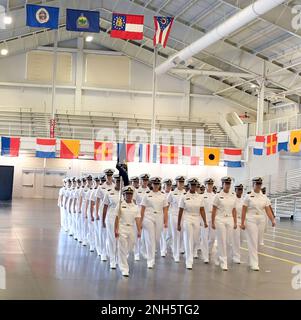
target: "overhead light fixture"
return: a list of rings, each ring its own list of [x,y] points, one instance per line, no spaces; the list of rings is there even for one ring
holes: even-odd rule
[[[10,16],[4,16],[3,21],[5,25],[9,25],[12,24],[12,17]]]
[[[0,55],[6,56],[8,53],[8,49],[4,48],[2,49],[1,49],[0,53],[2,54]]]
[[[92,42],[93,40],[93,36],[88,36],[85,38],[86,42]]]
[[[256,85],[252,83],[251,86],[251,88],[256,88],[257,86]]]

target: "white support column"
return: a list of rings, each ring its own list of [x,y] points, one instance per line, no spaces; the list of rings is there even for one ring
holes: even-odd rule
[[[263,133],[264,107],[265,87],[265,82],[266,70],[265,63],[264,61],[263,72],[263,76],[261,80],[257,82],[259,83],[258,95],[257,114],[256,131],[256,135],[262,135]]]
[[[191,113],[191,95],[190,97],[191,91],[191,82],[190,80],[186,80],[184,86],[185,84],[185,94],[183,104],[183,115],[189,119],[190,121]]]
[[[83,74],[84,54],[83,55],[84,39],[82,36],[78,38],[77,43],[77,50],[78,48],[76,55],[76,73],[75,86],[76,84],[75,94],[74,109],[77,110],[81,110],[82,106],[82,94]]]

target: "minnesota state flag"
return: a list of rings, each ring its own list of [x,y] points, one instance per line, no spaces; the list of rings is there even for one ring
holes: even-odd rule
[[[32,27],[41,28],[58,29],[59,19],[59,8],[57,7],[43,6],[31,4],[27,4],[26,7],[26,25]]]
[[[113,143],[111,142],[99,142],[95,141],[94,144],[94,160],[105,161],[112,161],[113,159]]]
[[[295,153],[299,152],[300,151],[301,139],[301,130],[294,130],[296,131],[291,131],[290,135],[289,150],[290,152]]]
[[[214,148],[204,147],[204,165],[211,166],[218,166],[220,161],[220,149],[218,148]]]
[[[60,158],[69,159],[77,159],[79,155],[80,147],[80,141],[78,140],[61,140],[60,145]]]

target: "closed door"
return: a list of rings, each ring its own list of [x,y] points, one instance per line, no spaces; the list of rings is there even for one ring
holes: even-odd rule
[[[0,187],[0,200],[11,200],[12,198],[13,185],[14,171],[14,167],[12,166],[0,166],[0,182],[1,180]]]

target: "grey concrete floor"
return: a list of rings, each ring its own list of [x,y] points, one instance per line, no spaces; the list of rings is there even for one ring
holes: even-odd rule
[[[260,272],[249,271],[247,267],[247,259],[246,242],[242,242],[242,265],[229,265],[229,272],[224,272],[212,264],[204,265],[201,260],[195,260],[193,271],[186,270],[183,257],[180,264],[175,264],[170,256],[165,258],[157,257],[155,269],[147,270],[145,261],[131,262],[131,276],[125,280],[118,271],[110,271],[108,262],[101,262],[95,253],[91,253],[59,229],[59,212],[55,201],[38,199],[16,199],[9,203],[0,203],[0,265],[4,266],[6,271],[6,290],[0,290],[0,299],[301,299],[301,289],[294,290],[291,284],[294,276],[291,272],[294,265],[301,264],[301,223],[286,220],[279,222],[275,232],[270,228],[265,236],[265,246],[260,249]]]

